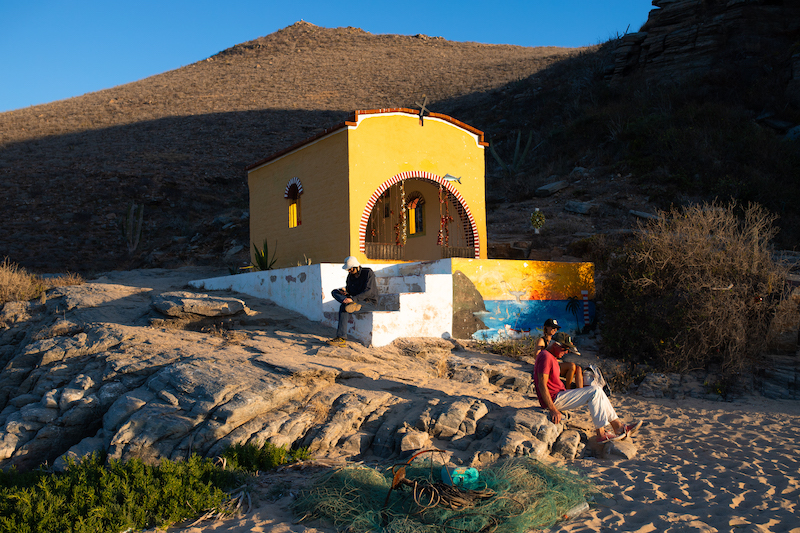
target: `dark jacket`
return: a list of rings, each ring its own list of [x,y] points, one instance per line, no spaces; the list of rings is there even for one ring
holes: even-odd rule
[[[348,274],[346,281],[346,288],[347,293],[353,301],[361,304],[365,303],[376,304],[378,293],[374,272],[369,268],[361,267],[357,276],[353,274]]]

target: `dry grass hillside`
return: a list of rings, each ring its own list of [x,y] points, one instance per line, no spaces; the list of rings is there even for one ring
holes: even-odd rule
[[[34,270],[90,272],[118,268],[218,263],[227,251],[239,244],[246,248],[236,259],[246,258],[248,248],[246,165],[339,122],[354,109],[413,106],[427,96],[431,110],[441,111],[437,103],[491,91],[526,78],[579,51],[573,49],[524,47],[453,42],[426,36],[373,35],[355,28],[328,29],[301,22],[274,33],[233,47],[205,60],[133,83],[61,101],[0,114],[0,176],[3,182],[2,207],[4,226],[0,255]],[[144,229],[138,250],[129,254],[119,226],[131,202],[144,205]]]
[[[642,220],[636,215],[714,199],[758,202],[779,216],[777,247],[795,250],[800,242],[800,140],[787,140],[787,131],[800,124],[800,108],[784,92],[796,49],[794,32],[775,42],[769,35],[746,65],[714,60],[714,69],[679,80],[667,71],[659,80],[656,72],[618,76],[627,36],[582,49],[540,48],[453,42],[426,36],[373,35],[357,28],[322,28],[301,21],[273,34],[235,46],[197,63],[126,85],[57,102],[0,114],[0,173],[4,237],[0,242],[0,256],[40,273],[69,270],[86,275],[103,270],[192,265],[241,265],[249,259],[247,165],[342,121],[352,110],[388,107],[415,107],[427,97],[429,110],[447,114],[484,131],[502,160],[512,163],[516,138],[531,139],[531,150],[507,173],[486,150],[489,257],[569,260],[576,257],[597,262],[600,271],[616,245]],[[144,228],[137,248],[130,253],[121,226],[131,204],[143,205]],[[563,179],[571,186],[546,199],[535,196],[536,188]],[[540,235],[532,235],[529,216],[538,207],[548,220]],[[708,53],[701,48],[683,55]]]

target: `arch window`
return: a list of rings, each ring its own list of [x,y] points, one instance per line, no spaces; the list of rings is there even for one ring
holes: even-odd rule
[[[425,200],[421,193],[417,192],[413,192],[409,194],[406,204],[408,219],[408,232],[409,236],[425,234],[425,227],[424,206]]]
[[[296,176],[290,180],[285,189],[284,197],[288,200],[288,228],[294,228],[302,224],[301,213],[301,206],[300,197],[303,191],[302,185],[300,181]]]

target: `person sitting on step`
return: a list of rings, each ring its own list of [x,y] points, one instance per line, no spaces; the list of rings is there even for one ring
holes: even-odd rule
[[[327,341],[330,345],[341,346],[346,346],[348,314],[372,311],[377,303],[378,292],[374,272],[369,268],[362,267],[356,258],[349,255],[345,260],[343,267],[348,273],[345,287],[332,290],[332,297],[341,304],[339,311],[336,337]]]

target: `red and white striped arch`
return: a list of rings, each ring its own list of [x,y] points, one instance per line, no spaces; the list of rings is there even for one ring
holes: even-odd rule
[[[370,216],[374,207],[381,195],[393,185],[408,179],[423,179],[439,184],[454,196],[466,214],[466,220],[462,220],[466,236],[471,236],[474,249],[474,258],[480,259],[480,248],[477,224],[469,208],[460,192],[456,189],[444,178],[434,174],[422,171],[410,171],[397,174],[382,184],[374,191],[362,212],[359,228],[359,250],[365,254],[365,242],[366,232]]]
[[[289,199],[290,190],[293,185],[296,185],[298,191],[297,193],[299,197],[303,192],[303,188],[300,180],[297,176],[290,179],[285,188],[284,197]]]

